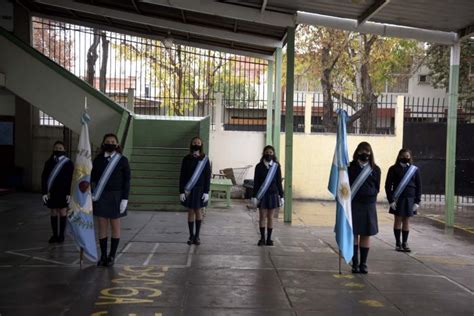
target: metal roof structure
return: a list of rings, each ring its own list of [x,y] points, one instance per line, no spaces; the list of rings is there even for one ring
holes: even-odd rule
[[[272,0],[76,0],[16,0],[33,14],[88,26],[95,26],[105,29],[161,39],[171,37],[177,43],[225,51],[270,59],[277,47],[282,47],[285,41],[287,29],[301,23],[325,26],[388,36],[410,38],[447,44],[455,43],[458,39],[474,33],[474,0]]]

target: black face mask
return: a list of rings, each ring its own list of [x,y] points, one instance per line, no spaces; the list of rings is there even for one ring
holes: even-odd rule
[[[65,153],[64,151],[53,151],[53,155],[57,157],[60,157],[66,154]]]
[[[409,158],[400,158],[400,162],[403,163],[407,164],[408,162],[409,164],[410,160]]]
[[[117,147],[117,145],[115,144],[103,144],[102,146],[104,151],[109,153],[115,151]]]
[[[369,161],[370,155],[366,153],[361,153],[363,154],[358,154],[358,156],[357,156],[359,161],[364,162],[365,162]]]
[[[192,145],[191,148],[192,151],[200,151],[202,147],[203,146],[198,145]]]
[[[274,156],[270,154],[264,154],[264,159],[268,162],[272,161],[274,158]]]

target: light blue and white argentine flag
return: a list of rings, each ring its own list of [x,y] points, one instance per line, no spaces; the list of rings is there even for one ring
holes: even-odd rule
[[[90,179],[92,167],[91,154],[91,148],[89,139],[88,124],[90,118],[85,112],[81,118],[82,127],[78,147],[78,152],[76,158],[71,189],[71,201],[70,205],[71,209],[68,215],[70,231],[74,238],[76,245],[84,250],[84,254],[90,261],[97,261],[97,252],[94,229],[92,201],[92,197],[90,185]]]
[[[345,110],[337,109],[338,118],[337,141],[329,181],[328,189],[335,198],[337,204],[335,229],[336,239],[339,249],[341,255],[347,263],[352,259],[353,253],[353,233],[352,224],[351,201],[351,193],[348,172],[349,158],[347,144],[347,131],[346,127],[348,116]]]

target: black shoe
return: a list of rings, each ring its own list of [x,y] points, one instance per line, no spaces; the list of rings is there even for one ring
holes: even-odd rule
[[[359,266],[359,270],[361,274],[367,274],[368,272],[367,265],[365,264],[360,264]]]
[[[260,246],[266,245],[265,244],[265,240],[263,239],[261,239],[259,240],[257,245]]]
[[[400,244],[396,244],[396,246],[395,250],[399,252],[402,252],[403,250],[401,245]]]
[[[187,242],[188,245],[192,245],[194,240],[194,236],[190,236]]]
[[[352,264],[352,273],[356,274],[360,272],[359,269],[360,268],[356,265],[358,264]]]
[[[106,266],[107,264],[107,258],[105,256],[101,256],[101,257],[97,263],[97,266]]]
[[[65,237],[63,236],[59,236],[57,240],[58,243],[63,243],[65,239]]]
[[[199,237],[195,237],[193,241],[194,244],[196,245],[200,245],[201,244],[200,239]]]
[[[48,243],[52,244],[53,243],[57,243],[58,241],[58,237],[54,235],[52,236],[51,236],[48,242]]]
[[[411,250],[408,245],[407,243],[403,243],[402,246],[404,252],[411,252]]]
[[[113,266],[115,262],[115,258],[111,256],[109,256],[106,260],[106,265],[104,266],[111,267]]]
[[[274,244],[272,240],[267,240],[266,243],[267,246],[273,246]]]

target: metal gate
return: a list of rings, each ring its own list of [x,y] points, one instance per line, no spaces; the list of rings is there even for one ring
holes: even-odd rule
[[[403,146],[412,150],[416,165],[420,168],[423,184],[423,195],[444,195],[445,187],[446,143],[447,126],[446,122],[447,110],[446,105],[443,99],[405,98],[405,114]],[[474,124],[471,123],[473,115],[466,115],[465,107],[459,109],[458,116],[456,154],[455,185],[455,196],[474,196]]]

